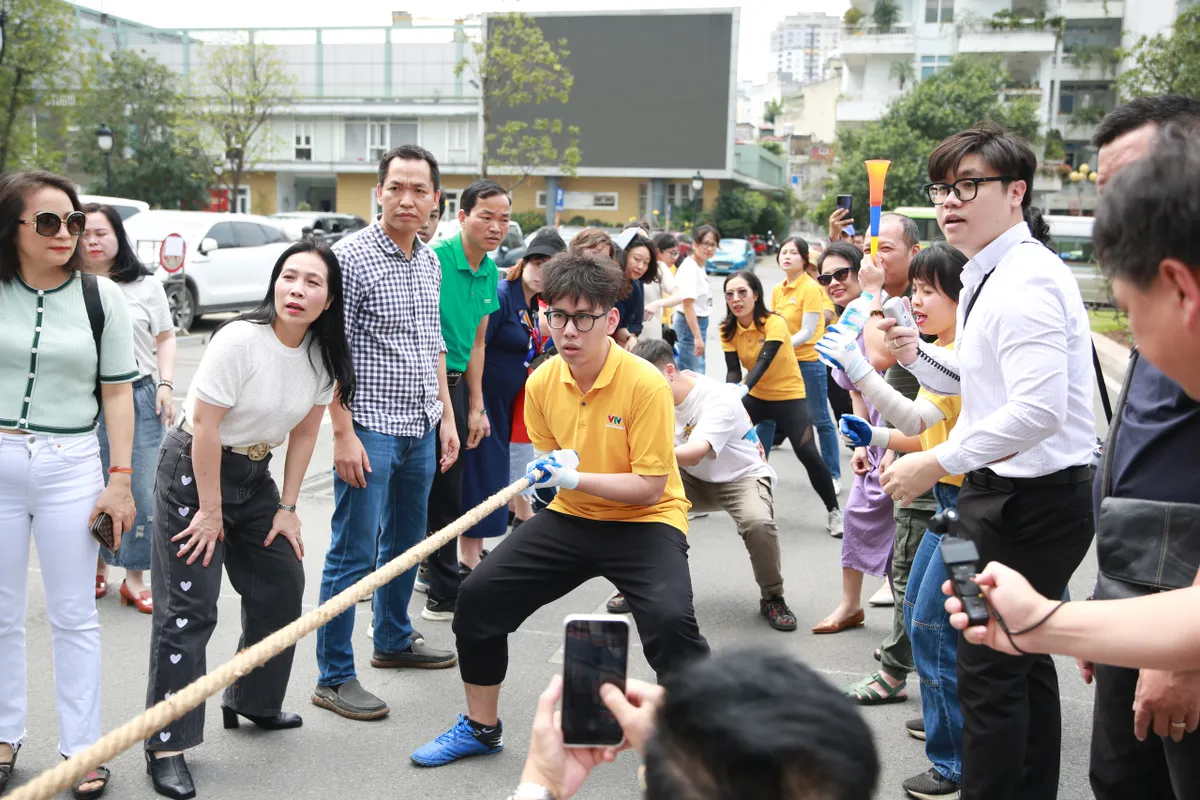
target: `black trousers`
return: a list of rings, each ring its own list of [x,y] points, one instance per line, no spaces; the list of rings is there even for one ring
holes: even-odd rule
[[[176,558],[180,544],[170,540],[188,526],[200,504],[191,457],[192,435],[175,428],[167,432],[160,450],[155,480],[154,537],[152,547],[152,575],[153,610],[147,708],[206,674],[206,647],[217,622],[217,606],[222,584],[222,566],[242,600],[239,651],[260,641],[300,617],[305,578],[302,564],[286,537],[278,536],[269,547],[262,546],[272,526],[280,496],[269,470],[270,457],[256,462],[243,455],[222,452],[220,475],[224,541],[217,543],[209,567],[202,566],[203,555],[189,566],[186,558]],[[269,716],[279,712],[287,690],[295,647],[290,647],[226,688],[221,704],[247,714]],[[202,743],[206,705],[202,704],[145,741],[146,750],[183,750]]]
[[[695,617],[685,534],[668,524],[592,520],[543,509],[513,532],[464,580],[453,624],[463,682],[488,687],[504,681],[508,662],[507,636],[518,628],[531,614],[597,576],[611,581],[628,601],[649,663],[660,678],[689,661],[709,654],[709,645],[700,632]]]
[[[460,447],[458,459],[444,474],[437,465],[430,491],[427,516],[428,533],[435,532],[455,521],[462,514],[461,503],[462,476],[468,432],[469,390],[464,376],[459,377],[449,390]],[[460,582],[458,550],[458,540],[451,540],[427,560],[428,567],[429,597],[434,603],[458,598]],[[439,464],[442,456],[440,422],[437,431],[437,457]]]
[[[833,378],[831,368],[827,367],[827,394],[833,413],[833,419],[836,426],[840,419],[843,415],[853,415],[853,407],[849,392],[838,384]]]
[[[823,460],[814,439],[812,424],[805,399],[767,401],[747,395],[743,399],[743,404],[755,426],[766,419],[774,420],[778,432],[782,431],[792,444],[795,454],[805,469],[812,486],[824,503],[827,511],[837,509],[839,505],[829,469]]]
[[[1009,656],[983,646],[972,645],[960,636],[958,647],[958,690],[964,723],[962,800],[1054,800],[1058,793],[1061,746],[1061,711],[1056,669],[1049,655]],[[1037,486],[1019,481],[1009,489],[981,487],[968,476],[958,502],[961,535],[977,543],[982,564],[996,560],[1022,573],[1037,591],[1048,597],[1061,597],[1069,580],[1088,550],[1094,532],[1091,478],[1063,485]]]
[[[1189,800],[1200,796],[1200,733],[1186,734],[1180,742],[1158,736],[1151,730],[1145,741],[1138,741],[1134,735],[1134,715],[1133,706],[1139,671],[1096,664],[1091,760],[1089,775],[1092,789],[1097,800],[1124,800],[1128,798],[1143,798],[1147,800]]]

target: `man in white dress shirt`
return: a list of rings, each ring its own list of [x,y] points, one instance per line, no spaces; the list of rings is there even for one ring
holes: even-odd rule
[[[881,476],[884,489],[903,505],[945,475],[966,474],[958,508],[961,535],[977,543],[982,563],[998,560],[1020,571],[1042,594],[1058,598],[1086,553],[1093,534],[1091,467],[1095,443],[1090,328],[1077,283],[1064,263],[1045,245],[1049,229],[1029,201],[1037,158],[1027,144],[994,124],[984,123],[942,141],[930,157],[928,191],[946,240],[971,258],[964,271],[955,351],[920,342],[916,331],[886,322],[888,346],[925,387],[938,394],[962,394],[962,413],[946,444],[899,460]],[[1051,800],[1058,795],[1061,719],[1056,670],[1049,656],[1010,656],[962,641],[958,649],[959,692],[964,722],[962,799],[975,800]]]

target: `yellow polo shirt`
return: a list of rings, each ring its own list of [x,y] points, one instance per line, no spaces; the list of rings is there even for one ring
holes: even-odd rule
[[[793,334],[800,330],[804,313],[814,313],[818,315],[818,323],[813,337],[806,342],[793,348],[797,361],[817,361],[815,344],[824,334],[826,325],[824,320],[823,311],[827,297],[821,286],[806,273],[802,272],[794,282],[785,281],[775,287],[772,293],[772,310],[783,317],[789,331]]]
[[[923,398],[930,402],[943,413],[944,419],[922,432],[919,436],[923,451],[928,451],[947,440],[950,431],[955,425],[962,408],[962,400],[960,395],[947,396],[935,395],[922,387],[917,398]],[[940,482],[962,487],[963,475],[955,475],[942,478]],[[954,350],[954,342],[945,347]]]
[[[629,522],[662,522],[688,533],[687,514],[689,508],[674,452],[674,401],[666,378],[651,364],[610,342],[607,358],[592,388],[584,395],[563,358],[552,357],[535,370],[526,383],[525,422],[533,446],[539,450],[573,449],[579,454],[581,472],[612,474],[630,473],[669,477],[662,497],[652,506],[636,506],[604,499],[576,490],[560,489],[549,507],[556,511],[585,518]]]
[[[724,352],[736,352],[743,367],[748,370],[753,367],[764,344],[768,341],[779,341],[783,343],[768,368],[749,393],[752,397],[767,401],[802,399],[807,396],[797,361],[790,349],[790,336],[786,322],[778,314],[769,314],[761,331],[756,327],[744,328],[739,324],[732,341],[721,338]]]

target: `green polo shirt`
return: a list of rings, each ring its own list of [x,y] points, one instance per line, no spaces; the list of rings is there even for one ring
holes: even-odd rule
[[[473,271],[466,260],[460,232],[451,238],[439,240],[430,245],[440,261],[442,273],[440,300],[440,314],[443,338],[446,346],[446,366],[448,371],[464,372],[468,364],[477,328],[481,320],[498,309],[498,270],[493,260],[486,254],[477,271]]]

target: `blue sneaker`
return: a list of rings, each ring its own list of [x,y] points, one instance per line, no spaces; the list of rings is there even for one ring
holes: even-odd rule
[[[491,746],[480,740],[480,736],[470,724],[466,716],[460,714],[455,725],[433,741],[415,750],[410,756],[412,761],[421,766],[432,767],[445,765],[466,757],[495,754],[503,749],[502,739],[498,739],[496,746]]]

